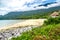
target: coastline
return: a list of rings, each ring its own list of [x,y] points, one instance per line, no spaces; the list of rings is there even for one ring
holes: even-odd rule
[[[32,30],[32,29],[43,25],[43,24],[46,19],[31,19],[27,20],[23,22],[17,23],[13,25],[2,28],[0,28],[0,40],[11,40],[12,37],[16,37],[19,36],[24,32]]]
[[[30,19],[26,20],[22,22],[17,23],[9,26],[0,28],[0,31],[4,30],[2,31],[4,31],[8,29],[21,27],[32,26],[41,26],[43,24],[44,20],[47,20],[45,19]]]

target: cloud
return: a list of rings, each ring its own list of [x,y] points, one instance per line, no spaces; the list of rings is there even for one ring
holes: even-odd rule
[[[0,0],[0,15],[3,15],[9,13],[7,12],[16,11],[26,11],[31,10],[42,9],[46,9],[52,7],[59,6],[60,3],[59,3],[60,0],[53,0],[55,1],[50,0],[51,1],[47,0]],[[46,6],[48,7],[43,6],[34,8],[34,6],[36,6],[44,4],[50,2],[55,2],[53,1],[59,2],[57,3],[53,4]]]
[[[26,6],[23,6],[26,2],[30,2],[30,3],[33,2],[34,0],[30,0],[28,1],[28,0],[2,0],[0,1],[1,4],[0,4],[0,14],[3,14],[3,15],[6,14],[6,12],[10,12],[10,11],[17,11],[17,10],[20,10],[21,11],[22,9],[26,7],[27,8]],[[5,12],[5,13],[4,13]]]
[[[56,2],[60,2],[60,0],[56,0]]]
[[[40,1],[41,3],[46,0],[41,0],[39,1],[39,0],[1,0],[1,2],[0,2],[1,4],[0,4],[0,14],[3,14],[3,15],[11,11],[26,11],[26,10],[33,10],[33,6],[40,4]],[[29,6],[31,6],[31,7],[28,7],[28,5],[27,5],[29,3],[30,3]],[[27,4],[26,3],[27,3]],[[26,4],[26,5],[25,5]],[[31,5],[30,4],[31,4]]]

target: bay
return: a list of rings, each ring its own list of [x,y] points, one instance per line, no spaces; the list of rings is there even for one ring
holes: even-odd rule
[[[5,27],[16,23],[23,22],[25,20],[0,20],[0,28],[3,27]]]

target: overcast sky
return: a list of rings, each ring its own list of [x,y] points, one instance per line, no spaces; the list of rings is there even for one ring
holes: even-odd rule
[[[46,9],[51,7],[60,6],[60,0],[0,0],[0,15],[3,15],[9,13],[7,12],[16,11],[26,11],[31,10],[42,9]],[[36,6],[41,5],[47,3],[51,3],[52,2],[57,2],[57,3],[46,6],[48,7],[42,6],[34,8]]]

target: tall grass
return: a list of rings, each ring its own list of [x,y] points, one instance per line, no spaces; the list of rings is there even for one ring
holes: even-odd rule
[[[36,40],[34,39],[42,40],[40,39],[45,40],[58,40],[59,39],[60,40],[60,24],[55,24],[57,25],[53,24],[55,25],[49,25],[41,27],[35,28],[30,31],[22,33],[22,35],[11,39],[12,40]]]
[[[60,40],[60,17],[58,18],[50,18],[46,21],[45,22],[44,24],[47,24],[40,27],[34,28],[30,31],[28,31],[21,34],[23,35],[16,37],[15,37],[10,40]]]

